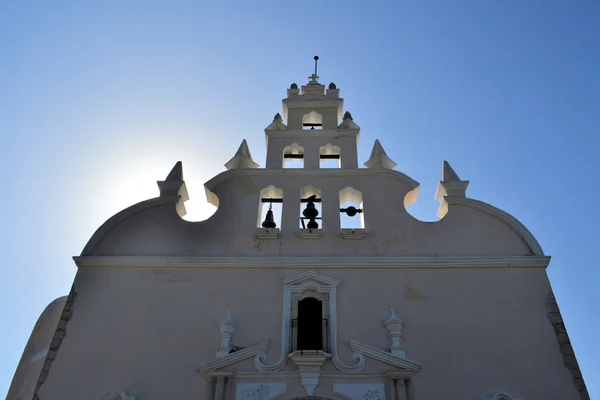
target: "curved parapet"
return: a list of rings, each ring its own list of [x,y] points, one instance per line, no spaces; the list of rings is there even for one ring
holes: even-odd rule
[[[17,368],[7,395],[7,400],[31,399],[34,393],[41,372],[45,363],[54,335],[68,296],[63,296],[51,302],[43,311],[37,321],[28,340]]]
[[[445,200],[448,205],[459,205],[478,210],[495,217],[509,225],[522,239],[531,251],[532,255],[539,256],[544,256],[544,253],[539,243],[533,235],[521,222],[511,215],[506,212],[487,203],[469,198],[451,197],[445,197]]]
[[[91,255],[94,251],[102,239],[112,230],[118,225],[134,215],[153,208],[163,206],[176,205],[180,201],[180,197],[159,197],[143,201],[129,207],[117,213],[110,218],[96,230],[85,246],[81,253],[82,256]]]

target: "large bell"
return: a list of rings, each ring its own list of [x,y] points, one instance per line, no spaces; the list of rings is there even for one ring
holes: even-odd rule
[[[318,210],[315,207],[313,200],[317,199],[315,194],[306,199],[308,200],[306,207],[303,211],[303,216],[309,219],[307,226],[308,229],[317,229],[319,226],[315,219],[319,214]]]
[[[265,219],[262,223],[261,226],[264,228],[276,228],[276,224],[274,220],[274,214],[273,216],[272,206],[270,206],[268,211],[267,211]]]

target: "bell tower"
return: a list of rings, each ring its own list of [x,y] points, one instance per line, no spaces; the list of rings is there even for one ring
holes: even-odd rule
[[[287,97],[282,100],[283,106],[283,116],[276,114],[274,120],[265,130],[267,145],[266,169],[280,169],[286,167],[286,162],[292,160],[302,160],[304,169],[319,169],[322,160],[338,160],[339,167],[343,169],[353,169],[358,168],[357,152],[357,143],[360,129],[352,120],[350,113],[343,114],[343,100],[339,95],[339,90],[332,81],[327,88],[319,82],[317,71],[318,56],[315,56],[315,71],[309,78],[309,82],[299,89],[297,83],[292,83],[287,92]]]

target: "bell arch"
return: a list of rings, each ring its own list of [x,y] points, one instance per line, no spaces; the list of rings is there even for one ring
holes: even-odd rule
[[[302,229],[315,229],[322,228],[322,209],[321,190],[310,185],[307,185],[300,190],[300,206],[299,227]]]
[[[362,193],[358,190],[348,186],[339,191],[340,221],[340,227],[343,229],[365,229],[365,225],[363,207],[363,200]]]
[[[283,190],[272,185],[262,189],[260,192],[258,204],[257,223],[258,228],[262,227],[269,228],[281,227],[283,200]],[[267,219],[267,213],[271,210],[271,217],[276,226],[263,226],[263,224]]]
[[[341,154],[340,147],[327,143],[327,144],[319,148],[320,168],[341,168]]]
[[[302,126],[303,130],[307,130],[322,129],[323,125],[323,115],[315,111],[311,111],[302,117]]]
[[[283,152],[282,164],[282,168],[304,168],[304,148],[297,143],[292,143],[291,145],[284,147]]]

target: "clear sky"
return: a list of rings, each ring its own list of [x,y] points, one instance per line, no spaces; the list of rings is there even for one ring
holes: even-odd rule
[[[592,399],[600,396],[600,289],[600,267],[596,260],[598,241],[600,86],[600,1],[515,0],[342,2],[318,1],[59,1],[2,1],[0,7],[0,121],[2,173],[2,276],[0,280],[1,342],[0,395],[6,393],[21,353],[39,314],[50,301],[68,293],[76,269],[71,257],[78,255],[91,235],[107,218],[129,205],[157,195],[156,181],[164,179],[174,163],[181,159],[191,199],[187,204],[190,220],[206,219],[214,210],[206,203],[202,184],[221,171],[245,137],[256,161],[265,165],[264,129],[281,109],[281,100],[291,82],[305,83],[313,67],[312,57],[319,54],[321,82],[335,82],[361,131],[360,162],[365,162],[377,137],[400,170],[421,183],[420,200],[408,210],[421,220],[436,221],[437,204],[433,199],[443,160],[448,160],[462,179],[470,180],[469,196],[492,204],[514,215],[532,231],[552,260],[548,272]]]

